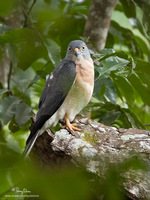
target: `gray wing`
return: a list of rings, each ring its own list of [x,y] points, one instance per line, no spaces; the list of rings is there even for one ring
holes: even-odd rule
[[[60,62],[60,63],[53,71],[46,82],[45,86],[42,93],[39,103],[39,109],[36,117],[36,121],[27,140],[27,144],[30,140],[36,133],[44,124],[58,109],[62,104],[66,97],[75,79],[76,75],[76,67],[75,62],[64,59],[64,60]]]

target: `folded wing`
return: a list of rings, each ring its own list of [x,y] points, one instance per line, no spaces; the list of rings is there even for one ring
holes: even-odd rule
[[[26,144],[33,138],[39,129],[41,129],[44,124],[58,109],[61,106],[65,99],[70,89],[74,82],[76,75],[76,67],[75,62],[64,59],[64,60],[60,62],[60,63],[53,71],[50,75],[46,82],[45,86],[42,93],[39,103],[39,109],[36,117],[36,121],[27,140],[27,142]]]

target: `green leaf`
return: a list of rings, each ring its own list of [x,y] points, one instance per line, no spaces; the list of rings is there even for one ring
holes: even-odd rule
[[[28,89],[41,78],[40,77],[39,75],[36,75],[34,78],[29,84],[27,88]]]
[[[99,67],[95,66],[95,69],[98,71],[99,75],[101,78],[105,78],[109,77],[109,76],[111,72],[116,70],[120,71],[124,71],[125,70],[125,66],[130,62],[127,60],[123,59],[116,56],[117,57],[112,57],[113,56],[106,58],[107,59],[101,61],[101,63],[103,66],[104,67]]]
[[[15,44],[16,53],[12,48],[13,55],[12,53],[12,58],[17,55],[17,58],[15,58],[17,62],[17,67],[21,68],[21,69],[25,70],[30,67],[31,64],[36,60],[41,57],[48,57],[47,54],[47,52],[40,35],[38,32],[32,29],[26,28],[20,28],[16,29],[13,29],[4,33],[0,35],[0,43],[1,45],[6,43]]]
[[[4,32],[4,33],[0,35],[0,43],[1,45],[7,43],[14,43],[12,44],[17,43],[24,42],[28,41],[29,43],[36,40],[37,41],[41,41],[40,36],[39,38],[38,32],[34,31],[33,29],[25,28],[20,28],[16,29],[11,29],[10,31]]]
[[[145,73],[149,75],[150,75],[150,63],[140,59],[136,59],[137,64],[135,70],[136,74],[137,72],[140,73]]]
[[[31,105],[31,99],[29,93],[28,94],[27,90],[20,88],[16,86],[14,87],[13,88],[14,96],[18,97],[21,101],[25,102],[27,105]]]
[[[39,99],[41,95],[46,81],[45,79],[39,79],[36,83],[35,81],[35,85],[34,83],[32,87],[34,92],[34,93]]]
[[[110,126],[111,125],[118,119],[121,113],[120,111],[110,110],[112,111],[108,111],[101,117],[100,122],[105,124],[106,125]]]
[[[116,120],[117,118],[115,117],[120,115],[118,114],[121,113],[121,109],[119,105],[110,103],[111,102],[108,102],[104,103],[98,103],[97,105],[97,103],[92,106],[93,107],[92,116],[93,119],[98,119],[101,123],[101,118],[102,120],[104,116],[104,119],[108,118],[109,117],[110,117],[109,122],[111,121],[111,113],[112,115],[112,119],[113,117],[112,121],[114,121],[114,116]],[[102,122],[107,124],[107,119],[106,121],[104,120],[103,120],[104,121]],[[107,112],[110,112],[110,116],[107,115]],[[106,118],[105,117],[106,114]]]
[[[30,118],[31,108],[27,106],[27,104],[21,102],[17,97],[13,96],[8,96],[0,101],[0,118],[3,124],[5,125],[10,121],[11,121],[14,116],[15,116],[15,120],[18,125],[21,126],[25,124]],[[11,124],[10,126],[11,128],[13,124]]]
[[[138,92],[141,97],[141,98],[145,104],[149,105],[150,107],[150,89],[146,86],[145,86],[137,75],[138,74],[132,73],[128,78],[130,82],[133,86],[137,92]]]
[[[32,42],[28,42],[20,43],[19,46],[17,53],[17,59],[18,57],[17,62],[18,60],[17,65],[17,66],[23,70],[25,70],[31,66],[33,62],[42,57],[47,56],[47,53],[45,47],[38,41],[33,40]]]
[[[21,102],[17,105],[15,115],[15,120],[19,126],[21,126],[25,124],[26,124],[26,122],[30,119],[31,113],[31,108],[28,106],[26,105],[28,104],[22,103]]]
[[[19,127],[15,120],[15,119],[14,115],[9,124],[9,130],[13,133],[14,133],[19,130]]]
[[[0,89],[0,96],[3,96],[4,94],[11,93],[11,91],[7,89]]]
[[[8,96],[10,97],[5,98],[0,101],[0,118],[2,122],[2,124],[6,125],[12,118],[15,114],[16,110],[16,106],[18,105],[20,101],[17,97],[13,96]]]
[[[13,10],[16,5],[17,1],[15,0],[11,1],[13,0],[6,0],[4,1],[0,1],[0,16],[7,16],[9,13],[10,15],[10,13],[12,10],[12,8]]]
[[[50,4],[51,0],[44,0],[45,3]]]
[[[48,38],[47,38],[44,43],[47,49],[48,53],[48,55],[50,59],[54,66],[55,66],[59,63],[61,59],[60,52],[60,47],[55,41]]]
[[[50,62],[46,63],[43,67],[42,70],[37,71],[37,74],[41,76],[40,77],[45,79],[45,77],[53,71],[54,67],[54,65]]]
[[[136,17],[136,10],[135,3],[131,0],[121,0],[121,2],[123,5],[124,12],[125,14],[128,18],[132,17]]]
[[[144,126],[138,118],[131,110],[127,109],[121,109],[125,112],[124,113],[126,116],[128,120],[131,124],[133,128],[145,129],[145,127]]]
[[[99,99],[104,101],[105,100],[114,104],[116,104],[117,100],[116,90],[114,85],[111,79],[107,78],[103,78],[105,79],[98,79],[95,83],[94,89],[94,93],[95,97],[97,97]]]
[[[135,100],[134,91],[133,92],[132,86],[126,77],[118,76],[115,75],[115,74],[111,77],[113,77],[113,80],[121,94],[120,98],[124,97],[126,100],[127,104],[131,106],[133,105]]]
[[[150,67],[149,62],[143,61],[145,60],[137,59],[136,60],[136,68],[134,70],[140,79],[143,83],[146,88],[147,85],[147,88],[150,88]]]
[[[105,48],[101,50],[100,49],[99,54],[106,55],[110,55],[115,53],[115,50],[110,48]]]
[[[95,53],[94,52],[93,57],[101,61],[107,58],[108,57],[109,57],[115,54],[116,53],[113,49],[109,48],[105,48],[100,51],[98,52],[100,53]]]
[[[137,71],[137,74],[143,83],[146,87],[150,88],[150,75],[149,75],[146,73],[139,72],[139,74]]]
[[[137,36],[135,36],[135,38],[137,42],[137,43],[139,46],[144,55],[149,55],[150,53],[150,49],[148,40],[147,40],[144,38]]]
[[[150,16],[149,15],[150,5],[149,1],[144,0],[140,1],[138,0],[134,0],[139,7],[142,11],[142,16],[143,14],[142,18],[142,22],[144,26],[146,31],[147,31],[148,37],[150,33],[150,24],[149,26]]]
[[[118,43],[118,39],[119,39],[119,43],[120,45],[124,45],[129,48],[128,52],[130,52],[130,54],[137,57],[141,57],[141,58],[143,57],[143,53],[140,46],[139,45],[139,44],[136,39],[133,32],[130,29],[122,27],[122,26],[115,21],[112,20],[111,23],[110,33],[113,35],[115,35],[117,42],[115,43]]]
[[[144,37],[146,39],[147,36],[144,29],[143,25],[138,18],[130,18],[129,20],[131,25],[133,26],[131,27],[138,29]]]
[[[150,117],[149,106],[145,105],[143,105],[143,103],[139,105],[139,104],[136,103],[133,108],[132,111],[135,115],[136,114],[137,117],[138,115],[138,118],[142,123],[144,126],[145,127],[148,129],[150,129],[149,122]]]

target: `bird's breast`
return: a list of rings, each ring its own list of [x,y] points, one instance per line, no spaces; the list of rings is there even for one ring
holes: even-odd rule
[[[76,77],[74,83],[71,88],[65,100],[60,108],[61,113],[66,114],[67,114],[71,122],[77,114],[88,104],[92,96],[94,84],[94,70],[93,63],[85,63],[85,61],[83,66],[82,62],[76,64]]]
[[[79,82],[84,82],[91,85],[93,88],[94,86],[94,67],[92,59],[88,60],[84,60],[84,62],[82,61],[77,61],[76,64],[76,71],[77,75],[76,76],[76,80],[81,81]]]

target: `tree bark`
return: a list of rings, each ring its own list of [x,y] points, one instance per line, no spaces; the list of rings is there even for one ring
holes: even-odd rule
[[[93,173],[98,175],[99,177],[104,176],[106,171],[110,165],[117,165],[132,157],[136,156],[139,159],[143,160],[146,165],[150,166],[150,132],[145,130],[141,130],[133,128],[127,129],[117,129],[113,127],[109,127],[102,124],[80,116],[77,116],[75,120],[79,127],[83,131],[79,132],[76,131],[71,134],[65,129],[62,129],[55,133],[55,135],[49,130],[48,130],[38,138],[34,146],[30,156],[35,159],[40,163],[45,166],[54,167],[57,165],[61,165],[65,162],[69,162],[73,163],[77,166],[83,166],[89,171]],[[121,175],[123,179],[123,185],[126,191],[128,196],[132,199],[150,199],[150,172],[145,171],[140,169],[129,169]]]
[[[119,0],[92,0],[91,6],[90,7],[88,17],[85,26],[84,32],[84,36],[88,38],[91,43],[94,43],[94,47],[98,50],[104,49],[110,22],[112,13],[118,1]]]

